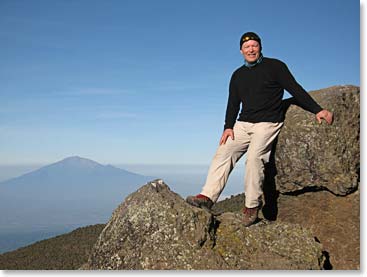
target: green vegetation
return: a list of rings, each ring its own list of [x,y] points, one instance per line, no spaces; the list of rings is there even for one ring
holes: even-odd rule
[[[231,197],[223,200],[216,203],[215,204],[212,209],[215,212],[238,212],[243,210],[245,201],[245,197],[244,193],[234,196],[232,194]]]
[[[52,238],[40,241],[25,247],[20,248],[14,251],[8,252],[0,255],[0,270],[74,270],[79,268],[87,261],[90,252],[99,235],[105,226],[104,224],[98,224],[79,228],[69,233]]]

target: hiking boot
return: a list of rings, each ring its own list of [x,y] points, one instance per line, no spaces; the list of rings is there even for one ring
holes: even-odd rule
[[[243,222],[245,227],[249,227],[251,225],[255,223],[258,218],[258,214],[260,209],[261,209],[262,205],[260,202],[260,205],[256,207],[252,208],[249,208],[245,207],[243,211],[244,216],[243,217]]]
[[[199,194],[195,196],[189,196],[186,198],[186,202],[193,206],[201,208],[205,208],[210,210],[213,205],[214,204],[212,200],[206,196],[201,194]]]

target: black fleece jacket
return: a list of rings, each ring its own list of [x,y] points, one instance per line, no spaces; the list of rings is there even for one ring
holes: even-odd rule
[[[280,122],[284,121],[284,115],[282,101],[285,88],[295,99],[298,105],[304,109],[315,114],[322,110],[322,109],[302,87],[300,86],[292,75],[285,63],[279,60],[264,57],[261,63],[249,68],[244,65],[239,68],[233,73],[230,81],[228,102],[227,106],[224,129],[233,128],[240,108],[240,103],[242,103],[242,109],[238,120],[255,123],[260,122]]]

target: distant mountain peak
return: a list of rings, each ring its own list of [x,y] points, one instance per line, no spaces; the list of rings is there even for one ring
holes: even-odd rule
[[[58,162],[54,163],[54,165],[58,164],[70,166],[85,167],[91,168],[104,166],[90,159],[85,158],[78,156],[70,156],[72,157],[68,157]]]
[[[76,155],[74,156],[72,156],[64,158],[62,161],[73,160],[80,160],[87,159]]]
[[[73,156],[67,157],[62,160],[61,161],[61,162],[72,161],[76,161],[80,162],[81,161],[88,161],[96,163],[96,162],[93,161],[93,160],[81,157],[76,155],[77,156]]]

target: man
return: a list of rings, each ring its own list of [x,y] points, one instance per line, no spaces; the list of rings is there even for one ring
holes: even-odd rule
[[[262,206],[262,201],[264,174],[264,166],[269,160],[273,142],[278,135],[283,124],[284,116],[282,101],[284,89],[291,93],[302,108],[315,114],[319,123],[324,119],[328,124],[332,124],[333,114],[319,106],[311,97],[296,81],[284,63],[279,60],[263,57],[260,37],[252,32],[247,32],[240,38],[240,51],[244,58],[245,64],[239,68],[233,73],[230,81],[228,102],[226,111],[224,131],[220,139],[220,144],[211,164],[206,181],[201,193],[195,196],[188,196],[186,200],[189,204],[199,207],[210,209],[219,197],[235,164],[247,152],[245,179],[245,204],[243,221],[245,226],[250,226],[257,220],[258,213]],[[242,102],[242,109],[237,122],[236,119]]]

